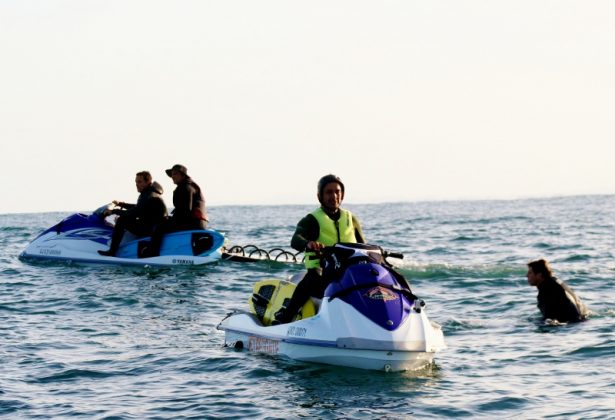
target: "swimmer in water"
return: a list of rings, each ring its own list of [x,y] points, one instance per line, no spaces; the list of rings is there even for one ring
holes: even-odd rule
[[[577,322],[585,320],[587,316],[587,310],[585,306],[568,285],[553,275],[548,262],[542,258],[528,263],[528,268],[527,277],[529,285],[537,287],[538,291],[537,300],[537,305],[541,312],[544,319],[548,319],[555,320],[562,323],[567,322]]]

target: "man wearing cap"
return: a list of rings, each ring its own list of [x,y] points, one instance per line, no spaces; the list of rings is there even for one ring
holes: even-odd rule
[[[311,295],[321,299],[328,284],[321,274],[320,261],[315,252],[326,246],[332,246],[339,242],[356,243],[366,243],[364,238],[359,220],[349,211],[340,207],[345,191],[345,187],[340,178],[330,173],[319,180],[317,188],[317,197],[321,206],[300,220],[291,241],[291,247],[299,251],[305,251],[305,265],[308,271],[304,278],[298,284],[288,305],[276,314],[276,322],[281,323],[290,322]]]
[[[150,244],[144,254],[145,258],[159,255],[163,235],[167,233],[185,230],[194,230],[205,229],[207,224],[207,216],[204,196],[200,187],[192,179],[188,174],[187,168],[180,164],[175,164],[172,168],[165,170],[166,174],[171,177],[176,187],[173,193],[173,203],[174,207],[171,217],[154,230]]]

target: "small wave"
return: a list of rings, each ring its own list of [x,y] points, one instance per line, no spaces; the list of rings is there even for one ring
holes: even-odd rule
[[[274,365],[273,365],[269,368],[268,366],[267,368],[261,367],[255,368],[252,370],[247,374],[247,378],[260,379],[271,377],[274,374],[276,370]],[[269,357],[271,356],[262,355],[262,357]]]
[[[565,259],[557,261],[558,262],[582,262],[591,260],[592,256],[585,254],[576,254],[578,255],[573,255],[565,258]]]
[[[29,287],[35,286],[35,284],[34,283],[26,282],[22,280],[23,281],[14,281],[16,282],[5,281],[4,284],[5,286],[8,285],[14,290],[18,288]],[[5,275],[5,272],[1,274]]]
[[[428,264],[402,263],[398,268],[401,273],[411,278],[433,278],[450,277],[481,278],[497,279],[513,277],[524,277],[526,273],[526,266],[518,265],[466,265],[455,265],[444,263]]]
[[[531,221],[535,220],[529,216],[500,216],[502,217],[484,218],[475,218],[477,219],[470,218],[462,220],[445,220],[439,223],[446,225],[475,225],[473,224],[482,225],[493,225],[502,223],[520,221],[518,222]]]
[[[411,223],[409,224],[415,223],[429,221],[435,220],[435,218],[431,216],[418,216],[420,217],[415,217],[407,219],[406,222]]]
[[[9,233],[20,232],[30,232],[30,230],[28,228],[20,226],[3,226],[5,227],[0,227],[0,233],[4,233],[5,232]]]
[[[446,321],[442,323],[442,327],[445,332],[470,331],[473,330],[484,329],[485,327],[484,322],[475,320],[465,320],[451,319],[453,320]]]
[[[119,375],[114,372],[104,372],[91,370],[73,369],[68,370],[64,371],[54,374],[37,378],[34,382],[42,383],[65,382],[69,382],[79,380],[84,378],[87,379],[102,379]],[[122,376],[125,373],[121,373]]]
[[[425,252],[425,254],[430,255],[447,255],[452,254],[451,250],[445,247],[435,247]]]
[[[479,237],[473,237],[462,235],[457,237],[452,240],[454,242],[464,242],[475,241],[484,240],[487,238]]]
[[[492,411],[517,410],[522,409],[528,402],[527,398],[513,397],[504,397],[502,398],[494,399],[494,400],[479,404],[477,408],[477,411],[482,413]]]
[[[533,248],[546,249],[551,248],[551,244],[544,242],[539,242],[532,245]]]
[[[604,345],[592,346],[584,346],[570,352],[569,354],[572,355],[586,357],[591,357],[600,358],[607,357],[615,355],[615,346],[611,343],[605,343]]]
[[[32,408],[28,403],[18,400],[12,400],[0,399],[0,416],[18,412]]]
[[[10,268],[0,271],[0,275],[5,276],[9,276],[20,275],[22,274],[21,271],[17,270],[13,268]]]

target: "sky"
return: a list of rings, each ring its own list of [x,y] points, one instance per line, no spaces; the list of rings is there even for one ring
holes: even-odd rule
[[[554,0],[474,1],[266,1],[0,0],[0,164],[4,173],[0,187],[0,213],[92,210],[113,200],[136,202],[135,173],[147,169],[164,188],[166,201],[171,204],[174,185],[163,171],[178,162],[204,190],[208,206],[243,204],[316,204],[316,183],[323,174],[336,173],[346,184],[345,204],[435,200],[497,199],[615,193],[615,76],[615,2]]]

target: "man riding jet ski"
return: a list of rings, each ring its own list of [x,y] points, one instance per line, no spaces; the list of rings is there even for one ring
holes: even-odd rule
[[[324,247],[333,245],[339,242],[354,243],[364,243],[365,239],[358,219],[349,211],[340,207],[345,193],[345,186],[339,177],[331,174],[322,177],[319,181],[317,187],[317,197],[321,206],[303,218],[298,224],[291,240],[291,246],[298,251],[305,251],[305,264],[307,273],[297,286],[288,305],[276,314],[276,322],[283,323],[289,322],[308,299],[311,295],[320,299],[329,283],[321,276],[320,261],[316,253]]]
[[[98,253],[104,256],[115,256],[125,232],[128,231],[137,236],[150,236],[157,225],[163,222],[167,215],[167,208],[161,196],[163,192],[162,186],[153,180],[151,175],[147,170],[136,173],[135,184],[138,192],[140,193],[136,204],[132,204],[114,200],[113,204],[120,208],[112,209],[106,209],[102,212],[105,217],[113,214],[120,216],[116,219],[111,240],[110,246],[108,250],[99,250]]]
[[[424,302],[413,295],[406,281],[385,260],[385,256],[379,247],[366,245],[359,221],[352,213],[340,207],[346,188],[338,176],[328,174],[318,181],[317,196],[321,206],[299,221],[290,246],[299,251],[306,250],[305,259],[307,273],[297,286],[284,280],[272,279],[257,283],[250,301],[251,313],[239,311],[231,314],[220,323],[218,328],[225,331],[225,343],[230,346],[245,347],[252,351],[281,355],[300,360],[371,369],[398,370],[415,369],[431,362],[435,352],[444,347],[443,333],[438,325],[430,323],[423,308]],[[313,316],[316,310],[310,297],[323,298],[317,314]],[[322,271],[320,262],[323,255],[325,263]]]
[[[329,282],[319,306],[309,299],[300,309],[294,320],[286,324],[270,325],[279,307],[286,306],[294,285],[290,282],[278,279],[265,280],[256,284],[250,302],[250,311],[236,311],[228,316],[218,325],[218,329],[225,331],[225,345],[237,348],[246,348],[251,351],[283,356],[298,360],[367,369],[393,371],[418,369],[432,362],[435,353],[445,348],[444,339],[440,326],[429,321],[425,309],[425,303],[412,293],[406,280],[386,262],[387,253],[380,248],[372,245],[343,243],[323,248],[323,278]]]

